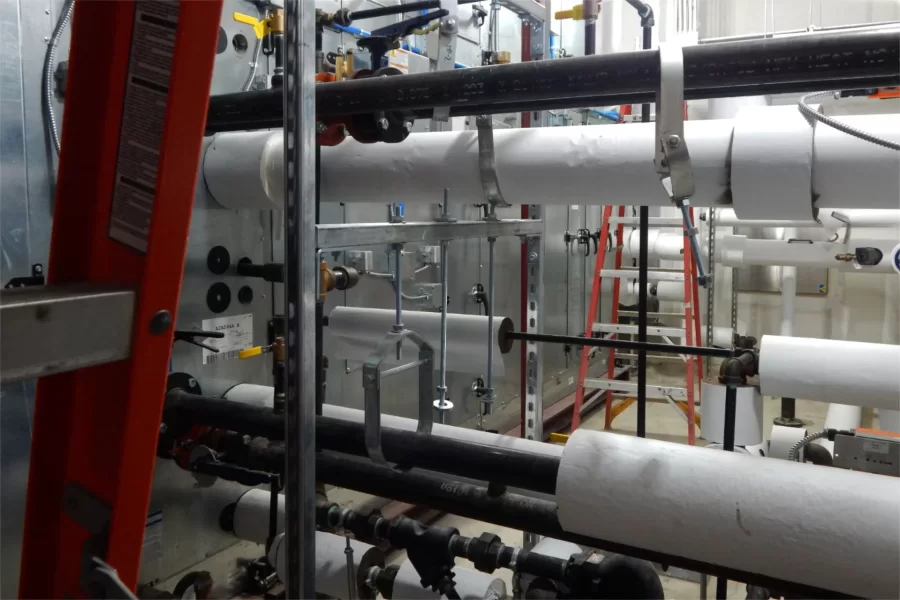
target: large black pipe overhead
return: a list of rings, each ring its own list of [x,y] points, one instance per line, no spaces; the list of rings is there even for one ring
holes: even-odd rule
[[[434,106],[450,106],[452,115],[469,115],[490,112],[519,112],[541,108],[573,108],[597,104],[652,102],[659,80],[658,52],[652,51],[631,52],[460,69],[440,72],[374,78],[319,84],[316,88],[316,106],[318,118],[372,113],[383,110],[426,116]],[[685,99],[767,94],[808,92],[834,88],[870,88],[900,85],[900,29],[818,34],[684,47]],[[283,110],[281,91],[264,90],[211,97],[206,132],[280,126]]]

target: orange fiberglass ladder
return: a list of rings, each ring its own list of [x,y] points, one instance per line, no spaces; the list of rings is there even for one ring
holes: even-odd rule
[[[607,334],[610,338],[624,334],[635,335],[638,326],[618,324],[621,278],[637,278],[637,271],[622,270],[622,253],[624,249],[624,226],[626,221],[634,221],[625,217],[625,206],[618,206],[617,217],[612,216],[613,205],[606,205],[603,210],[601,228],[599,234],[599,247],[593,277],[591,298],[586,321],[585,337],[591,337],[598,333]],[[607,377],[603,379],[588,379],[588,366],[591,348],[582,345],[580,355],[579,373],[572,419],[572,431],[580,426],[582,408],[586,389],[606,389],[605,410],[605,429],[610,430],[613,418],[634,401],[634,397],[627,397],[613,407],[613,393],[636,394],[637,383],[616,380],[615,349],[608,349]],[[687,346],[699,345],[700,336],[699,293],[698,281],[694,275],[696,271],[696,259],[691,250],[689,239],[685,235],[683,252],[684,260],[683,276],[684,286],[684,329],[648,326],[648,335],[667,336],[683,336]],[[685,389],[657,385],[649,386],[658,395],[665,397],[687,419],[689,444],[695,444],[695,376],[698,387],[702,374],[702,357],[683,357],[686,364],[686,385]],[[603,275],[613,277],[613,299],[610,324],[596,323]],[[616,225],[615,248],[615,269],[611,271],[603,270],[607,253],[607,241],[611,223]],[[651,224],[662,225],[683,225],[680,219],[664,219],[651,220]],[[686,404],[675,401],[676,396],[685,400]],[[693,223],[693,208],[690,215]]]
[[[222,0],[132,0],[104,1],[75,0],[62,143],[55,199],[47,289],[18,298],[17,330],[55,337],[44,342],[49,351],[72,352],[69,362],[44,365],[37,387],[19,587],[21,598],[131,597],[137,579],[170,356],[219,28]],[[21,345],[39,343],[22,338]]]

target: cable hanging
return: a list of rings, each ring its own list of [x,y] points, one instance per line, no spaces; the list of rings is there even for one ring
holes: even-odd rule
[[[824,124],[847,134],[872,143],[894,150],[900,151],[900,144],[885,139],[863,131],[821,114],[816,110],[807,104],[809,100],[823,97],[832,96],[835,92],[828,91],[824,92],[817,92],[805,95],[798,101],[798,110],[807,117],[815,119]]]
[[[61,9],[61,13],[48,42],[44,60],[42,78],[42,94],[44,125],[57,155],[60,151],[60,136],[57,122],[53,107],[53,69],[57,47],[62,33],[71,19],[74,7],[74,0],[67,0]]]

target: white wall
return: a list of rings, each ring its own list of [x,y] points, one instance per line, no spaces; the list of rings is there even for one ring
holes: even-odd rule
[[[895,0],[698,0],[700,38],[748,34],[806,28],[810,25],[820,27],[894,20],[900,19],[900,4]]]

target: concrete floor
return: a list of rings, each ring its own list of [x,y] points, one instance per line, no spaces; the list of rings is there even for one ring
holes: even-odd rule
[[[686,422],[669,404],[650,402],[647,407],[647,437],[678,443],[687,444]],[[522,538],[519,531],[446,514],[438,523],[442,525],[458,528],[463,535],[476,536],[486,531],[496,534],[509,544],[521,544]],[[817,402],[798,400],[796,406],[796,416],[803,421],[806,428],[812,431],[823,428],[827,405]],[[694,599],[700,597],[700,583],[666,576],[661,576],[666,598],[677,599]],[[637,420],[637,408],[635,403],[614,420],[612,432],[625,435],[635,435]],[[773,418],[780,414],[780,399],[765,398],[764,403],[764,427],[767,439]],[[593,430],[604,430],[604,414],[601,410],[592,415],[582,423],[581,428]],[[734,600],[743,600],[746,596],[745,584],[729,581],[727,597]],[[494,573],[506,581],[507,589],[511,590],[511,572],[505,570]],[[715,598],[715,579],[710,577],[707,598]],[[405,559],[403,552],[391,557],[393,563]],[[871,422],[871,411],[864,411],[862,420]],[[458,560],[460,566],[473,568],[468,561]],[[698,444],[705,444],[705,440],[699,440]]]

